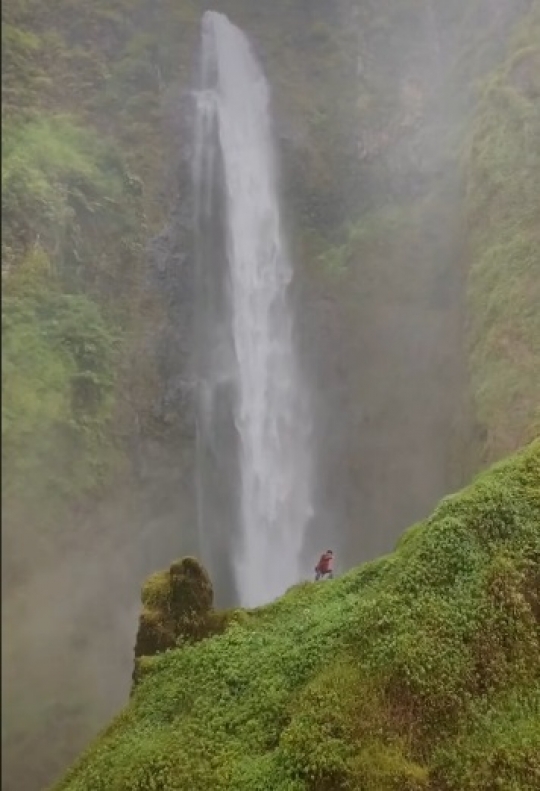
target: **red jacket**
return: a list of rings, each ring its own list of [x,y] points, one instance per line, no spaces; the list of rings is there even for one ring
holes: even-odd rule
[[[333,555],[328,553],[324,553],[321,557],[316,567],[316,571],[322,574],[324,574],[332,571],[333,559]]]

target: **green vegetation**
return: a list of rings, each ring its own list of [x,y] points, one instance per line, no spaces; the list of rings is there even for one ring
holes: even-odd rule
[[[113,431],[113,416],[119,397],[121,338],[130,327],[125,314],[134,295],[140,245],[137,208],[134,204],[134,187],[113,146],[61,115],[6,128],[4,138],[2,180],[2,251],[3,271],[2,328],[3,341],[2,378],[2,460],[5,503],[9,504],[10,518],[31,519],[38,514],[42,525],[60,518],[68,505],[101,487],[113,473],[117,432]]]
[[[280,0],[265,8],[245,0],[224,0],[218,7],[246,28],[261,53],[272,83],[276,113],[289,135],[283,144],[283,182],[298,259],[305,276],[326,294],[337,294],[338,318],[348,336],[365,335],[363,306],[390,286],[398,300],[409,302],[423,272],[428,278],[421,288],[437,291],[445,269],[461,266],[461,249],[452,251],[445,225],[459,238],[455,215],[463,214],[470,232],[471,372],[479,419],[486,433],[485,458],[492,459],[519,446],[538,431],[538,322],[534,306],[537,300],[538,126],[537,91],[538,25],[525,18],[502,67],[504,36],[489,36],[480,48],[483,2],[457,4],[451,12],[437,0],[430,4],[435,18],[448,30],[450,49],[437,55],[437,41],[425,35],[430,23],[423,4],[364,1],[355,5],[355,24],[349,11],[330,15],[325,2]],[[190,78],[201,8],[192,0],[155,5],[148,0],[97,2],[84,8],[72,0],[57,0],[46,10],[38,0],[17,1],[3,6],[2,275],[7,288],[2,311],[7,353],[2,378],[8,393],[3,431],[6,442],[3,457],[8,492],[39,492],[39,522],[49,509],[48,490],[55,519],[58,486],[48,487],[49,475],[63,482],[65,514],[99,482],[112,486],[124,469],[133,423],[142,434],[156,431],[148,412],[158,386],[150,351],[140,341],[161,317],[162,307],[151,305],[144,277],[143,247],[151,233],[162,226],[170,206],[163,187],[164,171],[178,144],[166,123]],[[453,182],[424,179],[417,197],[398,184],[401,172],[411,172],[406,143],[433,116],[437,87],[427,85],[421,74],[444,54],[453,92],[473,104],[467,75],[481,76],[495,67],[478,105],[464,168],[468,202],[462,206]],[[67,458],[93,453],[82,465],[61,465],[36,482],[27,472],[42,470],[44,457],[54,459],[54,437],[62,437],[56,456],[63,458],[67,424],[73,425],[71,393],[75,377],[103,376],[100,412],[86,418],[82,445],[79,414]],[[108,349],[89,367],[74,361],[47,324],[55,303],[78,312],[79,332],[92,345],[98,322]],[[17,524],[36,522],[27,502]],[[17,281],[35,276],[36,281],[17,296]],[[442,143],[447,170],[453,169],[448,143]],[[31,403],[44,412],[38,433],[29,426],[41,421]],[[463,51],[451,48],[465,30]],[[8,512],[13,516],[21,504],[10,502]],[[40,365],[27,372],[37,355]]]
[[[104,22],[103,9],[96,7],[76,45],[68,3],[58,3],[45,14],[41,5],[32,0],[3,7],[2,87],[3,91],[2,170],[2,331],[3,341],[2,380],[2,477],[9,546],[46,545],[56,535],[73,530],[73,512],[88,496],[105,493],[125,471],[125,425],[137,375],[131,368],[131,357],[141,335],[133,320],[143,304],[142,253],[145,234],[144,205],[141,180],[120,151],[118,136],[100,129],[102,85],[95,75],[105,67],[106,55],[95,36],[97,20]],[[110,12],[107,24],[119,45],[123,39]],[[17,549],[17,564],[28,565]]]
[[[499,457],[540,433],[540,241],[538,220],[540,213],[540,7],[536,7],[513,39],[507,59],[483,87],[468,144],[465,166],[471,271],[469,277],[470,371],[478,415],[484,429],[486,454],[490,457]]]
[[[147,206],[152,200],[151,190],[141,179],[145,161],[137,151],[131,158],[120,131],[131,119],[105,105],[105,86],[133,30],[122,22],[122,6],[131,13],[132,3],[94,3],[87,8],[67,0],[44,4],[35,0],[18,0],[2,5],[2,457],[3,579],[9,647],[5,656],[7,696],[3,711],[7,724],[1,741],[5,758],[1,786],[29,791],[45,787],[101,725],[111,704],[92,692],[88,673],[93,657],[70,669],[68,656],[77,656],[88,626],[74,620],[70,593],[61,607],[51,605],[48,590],[23,613],[28,589],[52,568],[62,588],[70,550],[88,540],[86,513],[94,511],[130,482],[130,448],[136,416],[143,431],[155,382],[148,354],[139,350],[147,316],[157,316],[146,293],[143,250],[148,237]],[[90,533],[96,537],[103,526],[95,519]],[[76,640],[70,634],[74,628],[80,633]]]
[[[141,597],[143,608],[139,620],[139,625],[135,647],[135,665],[133,677],[136,684],[145,669],[145,657],[149,657],[188,642],[196,642],[209,636],[223,631],[227,621],[227,614],[213,610],[213,588],[207,572],[195,558],[186,557],[173,563],[167,571],[158,572],[150,576],[143,587]]]
[[[540,83],[540,2],[531,2],[528,12],[509,19],[503,34],[494,15],[484,30],[486,4],[479,0],[462,9],[433,1],[430,8],[445,32],[445,42],[425,38],[425,16],[414,3],[388,9],[387,4],[364,3],[359,11],[366,31],[361,53],[367,64],[361,73],[359,106],[362,153],[358,182],[367,185],[346,213],[340,212],[342,224],[328,239],[321,224],[305,229],[299,248],[315,264],[310,273],[322,281],[321,290],[334,294],[340,307],[344,336],[363,337],[373,332],[373,320],[386,306],[401,310],[408,307],[423,317],[426,332],[435,336],[446,311],[449,320],[445,335],[438,340],[441,359],[440,370],[431,368],[430,387],[455,385],[456,414],[469,411],[466,389],[470,390],[472,407],[462,447],[456,451],[468,468],[489,463],[522,446],[540,433],[540,311],[540,243],[537,224],[540,213]],[[444,370],[457,347],[467,355],[468,376]],[[358,404],[366,404],[365,360],[359,368]],[[431,58],[437,78],[426,80],[421,68]],[[376,48],[390,53],[386,62],[377,59]],[[464,312],[459,318],[463,292],[468,293]],[[416,17],[416,35],[408,28]]]
[[[476,455],[455,440],[456,477],[428,469],[427,444],[445,446],[467,431],[447,417],[464,411],[459,399],[466,388],[450,358],[461,341],[457,306],[467,279],[470,374],[484,462],[510,452],[540,433],[539,236],[539,2],[516,13],[502,0],[497,14],[488,0],[358,0],[332,5],[326,0],[218,0],[212,5],[246,29],[269,75],[280,142],[285,215],[301,280],[312,300],[306,315],[336,339],[325,387],[337,381],[352,406],[343,478],[394,505],[388,521],[409,519],[402,502],[421,505],[477,463]],[[190,457],[192,440],[155,415],[154,404],[163,393],[162,363],[150,340],[168,321],[148,285],[144,247],[164,225],[173,202],[189,198],[191,187],[177,171],[183,95],[191,80],[202,5],[195,0],[50,0],[12,0],[2,5],[2,463],[5,582],[10,589],[50,563],[89,526],[79,517],[122,491],[134,492],[130,463],[146,442],[174,444],[175,457]],[[446,788],[436,769],[457,788],[483,788],[495,766],[513,759],[532,742],[536,697],[524,703],[518,687],[466,703],[456,673],[470,674],[458,649],[437,672],[454,684],[434,707],[459,699],[461,741],[442,732],[435,746],[409,728],[410,704],[364,668],[376,659],[347,642],[354,629],[391,630],[395,662],[431,646],[420,625],[429,604],[395,604],[397,576],[412,573],[407,556],[434,526],[411,533],[397,555],[357,571],[328,588],[301,588],[263,612],[242,614],[224,637],[148,662],[150,672],[126,717],[156,702],[156,719],[166,710],[155,674],[170,674],[170,705],[184,705],[175,667],[193,675],[193,713],[178,726],[181,740],[198,731],[205,746],[205,712],[216,714],[215,770],[187,753],[184,775],[203,788],[210,775],[216,787],[265,787],[269,777],[288,788],[356,786]],[[104,707],[74,675],[62,687],[63,700],[37,699],[31,712],[12,703],[5,751],[17,755],[11,788],[41,788],[105,720]],[[169,772],[167,740],[178,736],[163,726],[147,740],[139,723],[113,744],[119,767],[144,787],[159,786],[159,773],[145,786],[145,755]],[[395,460],[421,458],[421,475],[403,483],[409,495],[373,489],[363,466],[400,472]],[[335,702],[336,723],[320,722],[310,701],[325,701],[338,674],[343,692]],[[175,644],[182,630],[157,607],[169,647]],[[432,619],[444,638],[444,602],[434,597]],[[492,559],[487,549],[478,568],[477,585]],[[58,724],[55,736],[38,736],[52,719]],[[36,769],[28,767],[25,738],[32,746]],[[240,753],[239,743],[246,733],[254,749]],[[250,661],[263,685],[263,695],[251,677]],[[246,689],[243,710],[230,705]],[[383,634],[368,644],[383,652]],[[507,782],[517,785],[524,763]],[[356,499],[342,510],[358,513]],[[229,619],[216,615],[216,631]],[[313,751],[312,780],[305,778]]]
[[[5,496],[28,497],[42,503],[57,493],[71,493],[71,486],[82,493],[102,480],[105,471],[101,471],[100,452],[106,449],[105,433],[112,415],[112,394],[114,383],[115,338],[96,305],[84,296],[61,293],[49,282],[47,256],[38,249],[25,259],[6,287],[3,306],[2,413],[2,432]],[[40,266],[45,271],[41,284],[36,271]]]
[[[404,535],[394,553],[363,566],[330,583],[299,585],[270,606],[249,612],[229,625],[225,634],[144,660],[144,673],[128,706],[55,789],[59,791],[114,791],[144,789],[204,791],[211,789],[312,791],[372,788],[394,790],[492,791],[493,787],[534,791],[540,780],[540,613],[539,586],[540,534],[540,441],[479,477],[469,488],[442,501],[430,518]]]

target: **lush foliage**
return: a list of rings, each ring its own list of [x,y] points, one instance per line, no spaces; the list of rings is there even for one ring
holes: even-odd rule
[[[488,791],[495,787],[534,791],[540,779],[539,675],[540,667],[538,576],[540,553],[540,446],[539,442],[477,479],[471,487],[443,501],[429,519],[404,535],[395,553],[365,565],[330,583],[300,585],[271,606],[250,612],[230,624],[225,634],[144,661],[144,672],[131,703],[57,787],[59,791],[120,791],[124,789],[287,789],[431,789]]]
[[[538,232],[540,207],[540,11],[539,6],[516,35],[506,61],[483,88],[468,146],[465,164],[467,183],[467,210],[472,268],[469,280],[469,305],[471,350],[470,369],[479,417],[484,428],[486,449],[490,456],[499,456],[540,433],[540,240]]]
[[[3,711],[9,724],[3,734],[4,765],[1,784],[7,788],[38,789],[56,775],[104,720],[103,703],[84,686],[85,669],[75,668],[66,674],[51,657],[58,647],[54,627],[63,624],[63,651],[76,655],[67,621],[70,602],[54,608],[47,596],[32,601],[29,618],[20,615],[28,580],[36,580],[53,565],[62,585],[59,559],[65,560],[67,547],[80,546],[85,527],[83,516],[127,478],[130,435],[137,412],[142,426],[151,386],[145,356],[139,352],[146,303],[142,248],[146,238],[145,203],[150,200],[141,183],[140,166],[128,156],[119,129],[130,120],[106,107],[104,82],[132,32],[123,15],[132,3],[95,3],[87,8],[65,0],[44,4],[35,0],[15,1],[2,5],[2,446],[3,588],[6,592],[10,648],[5,657],[5,679],[10,691]],[[46,622],[50,629],[43,655],[40,649]],[[32,631],[34,651],[29,651],[25,635]],[[89,627],[79,623],[76,628],[82,634]]]
[[[157,572],[150,576],[143,587],[141,598],[143,607],[139,620],[139,625],[135,647],[135,663],[133,680],[135,685],[145,668],[144,658],[152,656],[187,642],[193,643],[224,630],[228,617],[226,613],[213,610],[213,587],[206,571],[195,558],[186,557],[174,562],[167,571]]]
[[[51,525],[64,529],[70,509],[88,495],[111,484],[120,470],[123,424],[117,418],[125,409],[125,387],[133,375],[125,361],[135,340],[133,314],[142,299],[141,258],[144,224],[141,186],[114,139],[99,130],[100,113],[91,104],[96,95],[81,79],[90,77],[89,70],[73,71],[73,57],[82,57],[83,43],[70,42],[69,16],[61,3],[46,16],[38,2],[3,7],[2,258],[2,329],[4,349],[2,365],[2,449],[4,496],[9,546],[25,541],[46,541]],[[73,94],[67,83],[78,82]],[[92,37],[88,28],[86,46]]]
[[[82,295],[63,293],[56,288],[49,272],[49,262],[44,252],[37,249],[26,257],[6,286],[3,300],[2,419],[3,460],[5,489],[4,493],[8,500],[14,496],[43,503],[56,494],[72,493],[71,486],[80,492],[93,488],[103,475],[100,465],[100,452],[104,439],[103,434],[112,415],[112,393],[114,381],[115,338],[100,313],[97,305]]]
[[[48,521],[62,519],[62,513],[70,504],[105,484],[112,470],[117,433],[112,430],[112,420],[120,394],[122,335],[128,327],[126,298],[133,297],[137,273],[140,243],[132,185],[114,149],[67,118],[56,116],[6,128],[2,172],[3,227],[2,242],[3,270],[2,330],[4,351],[2,363],[2,448],[4,492],[11,522],[23,519],[31,524],[38,514],[43,530]]]
[[[369,536],[352,519],[347,528],[363,554],[380,535],[412,520],[451,484],[441,458],[464,430],[451,417],[464,411],[459,398],[466,385],[452,359],[458,355],[462,275],[469,272],[473,383],[488,458],[514,448],[538,430],[538,324],[536,312],[538,186],[536,28],[527,22],[499,72],[513,19],[535,3],[488,0],[353,0],[332,4],[325,0],[217,0],[212,5],[246,29],[270,78],[283,166],[282,185],[298,271],[313,300],[301,316],[321,323],[331,362],[320,389],[346,392],[348,442],[327,464],[338,483],[339,511],[362,515]],[[189,198],[190,186],[177,171],[178,153],[184,143],[184,96],[192,75],[202,5],[196,0],[50,0],[12,0],[2,5],[2,247],[4,566],[7,586],[34,573],[36,556],[42,566],[56,563],[64,537],[77,538],[86,504],[106,501],[147,437],[155,444],[173,439],[175,458],[191,453],[190,441],[154,415],[168,371],[151,343],[168,319],[150,298],[143,249],[150,235],[162,227],[171,205]],[[75,673],[61,685],[61,701],[35,697],[35,708],[12,705],[5,753],[18,755],[9,779],[15,787],[42,788],[105,718],[102,700],[93,702]],[[470,142],[464,160],[467,203],[456,185],[457,145],[468,134]],[[498,725],[478,708],[477,718],[495,745]],[[474,79],[489,77],[478,107]],[[26,760],[27,741],[32,742],[33,765]],[[48,603],[33,605],[37,621]],[[456,441],[455,459],[468,456]],[[468,236],[471,245],[465,256],[460,242]],[[61,738],[48,733],[53,718]],[[339,332],[326,333],[326,318]],[[307,329],[311,349],[319,345]]]
[[[511,3],[492,16],[483,0],[467,3],[467,8],[434,1],[427,4],[364,3],[359,10],[366,41],[362,40],[359,97],[360,170],[356,175],[360,191],[348,212],[339,211],[343,225],[328,238],[319,222],[304,230],[299,253],[310,262],[310,274],[324,281],[321,290],[339,303],[345,361],[355,358],[356,366],[345,366],[349,389],[354,389],[359,410],[384,414],[385,433],[398,436],[404,411],[418,432],[427,415],[438,423],[437,408],[425,409],[424,393],[446,413],[436,433],[441,447],[452,446],[450,453],[468,466],[497,460],[539,434],[540,276],[540,246],[538,237],[540,140],[539,91],[540,4],[536,0],[512,14]],[[382,366],[385,370],[384,392],[371,393]],[[393,336],[385,340],[386,327],[396,324]],[[360,448],[367,431],[363,424],[358,441]],[[378,60],[377,51],[389,52],[385,61]],[[411,343],[417,344],[417,356],[410,354]],[[463,293],[469,295],[464,312]]]
[[[444,223],[459,238],[455,217],[462,209],[453,186],[440,188],[440,161],[431,177],[430,152],[441,135],[435,107],[440,82],[425,79],[426,69],[451,75],[452,92],[470,100],[469,77],[481,75],[497,63],[508,27],[482,30],[487,3],[428,3],[431,15],[414,0],[399,4],[366,0],[330,13],[325,2],[280,0],[267,8],[242,0],[225,0],[218,6],[249,31],[271,79],[282,147],[284,191],[294,225],[297,258],[324,296],[336,294],[348,370],[362,372],[370,360],[358,359],[354,338],[377,332],[366,320],[365,302],[406,304],[429,322],[435,314],[435,304],[460,263],[461,250],[445,236]],[[178,141],[170,135],[180,96],[191,77],[200,10],[192,0],[156,4],[143,0],[101,1],[84,8],[71,0],[57,0],[46,9],[38,0],[27,0],[3,6],[3,71],[2,271],[6,284],[20,267],[32,272],[34,257],[46,256],[50,274],[46,290],[92,301],[88,316],[98,314],[109,337],[124,338],[123,351],[115,358],[115,385],[107,402],[115,416],[131,415],[143,432],[155,386],[149,352],[141,352],[141,337],[157,318],[155,310],[136,326],[145,293],[141,248],[150,231],[162,224],[168,206],[163,181],[164,165]],[[507,64],[493,77],[481,100],[465,169],[471,237],[472,375],[489,458],[515,447],[536,432],[538,329],[534,313],[537,252],[537,122],[535,77],[537,27],[527,21],[524,33],[512,46]],[[68,362],[63,361],[65,385],[59,386],[59,361],[40,354],[40,385],[23,378],[9,386],[21,405],[45,388],[43,408],[61,392],[67,405]],[[11,408],[4,431],[28,437],[18,467],[37,470],[43,462],[37,434],[34,454],[29,430],[17,422],[24,411]],[[20,364],[24,346],[15,335],[8,340],[4,379]],[[91,443],[110,447],[119,438],[101,425]],[[64,485],[77,500],[90,480],[86,476]],[[6,333],[15,333],[12,303],[4,303]],[[444,132],[439,148],[448,171],[454,167]],[[361,403],[371,397],[352,383],[351,398]],[[18,490],[45,490],[20,476]],[[337,290],[333,273],[346,271],[350,277]],[[510,277],[512,301],[498,298]],[[26,360],[37,350],[29,330]],[[493,190],[505,179],[504,201]],[[437,37],[437,25],[449,33],[443,42]],[[38,323],[33,301],[27,309]],[[445,388],[445,377],[430,377]]]

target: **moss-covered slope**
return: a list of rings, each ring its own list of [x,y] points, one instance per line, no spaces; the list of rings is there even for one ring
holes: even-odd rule
[[[430,789],[463,791],[467,789],[538,789],[540,781],[540,441],[478,478],[470,488],[443,501],[429,519],[408,531],[393,554],[358,568],[332,583],[302,584],[268,607],[238,615],[225,634],[148,659],[131,703],[64,779],[56,791],[189,790],[218,789],[292,791],[333,789]]]

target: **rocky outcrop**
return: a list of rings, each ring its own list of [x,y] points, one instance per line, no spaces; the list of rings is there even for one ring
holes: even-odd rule
[[[196,642],[224,630],[226,615],[213,609],[214,593],[212,584],[208,574],[199,561],[191,557],[185,557],[172,563],[168,570],[156,572],[147,579],[142,589],[141,598],[143,608],[140,616],[135,648],[135,665],[132,684],[136,685],[141,676],[141,664],[139,660],[143,657],[150,657],[176,647],[186,642]]]

